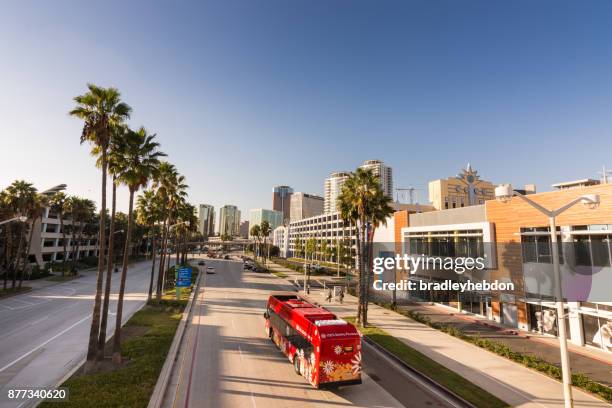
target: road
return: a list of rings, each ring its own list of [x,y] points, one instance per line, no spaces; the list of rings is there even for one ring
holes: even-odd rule
[[[20,404],[7,402],[4,397],[8,388],[55,386],[66,375],[81,364],[85,357],[90,327],[96,280],[95,272],[91,272],[77,279],[9,298],[0,301],[0,407],[16,407]],[[127,275],[123,319],[124,323],[145,303],[148,290],[151,262],[140,262],[129,266]],[[113,333],[115,325],[116,300],[119,284],[119,273],[114,273],[112,291],[107,336]]]
[[[170,382],[164,403],[164,407],[284,407],[391,407],[414,406],[446,407],[452,406],[414,382],[406,373],[371,349],[364,348],[364,367],[363,384],[339,388],[333,391],[313,389],[301,376],[297,376],[288,360],[265,335],[262,314],[270,291],[292,289],[290,285],[272,275],[243,271],[242,262],[214,260],[206,260],[207,266],[215,267],[215,273],[203,275],[204,279],[195,300],[194,308]]]

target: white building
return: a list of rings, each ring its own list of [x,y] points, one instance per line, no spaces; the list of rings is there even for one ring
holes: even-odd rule
[[[325,179],[324,192],[324,213],[329,214],[333,213],[337,211],[337,207],[336,205],[337,199],[341,191],[343,185],[349,177],[351,173],[344,171],[339,172],[335,172],[331,173],[329,177]]]
[[[273,245],[278,247],[280,251],[279,256],[284,258],[288,257],[289,231],[289,227],[284,226],[280,226],[273,230]]]
[[[383,161],[377,160],[366,160],[360,167],[360,168],[373,171],[374,175],[379,177],[381,185],[383,191],[388,197],[393,198],[393,181],[392,168],[385,165]]]
[[[347,223],[346,226],[338,212],[327,214],[323,214],[289,223],[289,232],[288,256],[304,256],[304,247],[309,239],[314,239],[317,245],[316,252],[314,258],[320,260],[328,260],[334,262],[337,258],[336,244],[340,243],[345,249],[351,248],[354,256],[356,241],[356,227]],[[322,247],[324,241],[328,247],[333,249],[329,257],[323,253]],[[299,248],[295,247],[298,239],[300,240],[302,249],[300,254]]]

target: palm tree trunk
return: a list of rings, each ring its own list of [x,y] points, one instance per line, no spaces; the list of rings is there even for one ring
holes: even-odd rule
[[[168,220],[169,219],[165,218],[162,228],[162,241],[160,246],[161,250],[160,260],[159,264],[158,273],[158,281],[156,297],[158,303],[161,299],[164,283],[164,276],[165,274],[163,269],[166,255],[167,245],[167,228]]]
[[[153,232],[152,239],[152,263],[151,268],[150,283],[148,293],[148,301],[149,303],[152,299],[152,294],[154,278],[155,270],[156,247],[155,244],[156,244],[156,240],[155,233]],[[152,232],[153,228],[152,226]]]
[[[114,363],[118,365],[122,363],[121,348],[121,329],[122,317],[123,303],[128,265],[128,261],[130,252],[131,236],[133,221],[133,207],[134,189],[130,188],[128,216],[128,224],[125,244],[123,262],[118,300],[117,305],[115,332],[113,338],[113,352],[112,359]]]
[[[357,269],[358,276],[357,277],[357,295],[358,299],[357,321],[357,325],[360,326],[362,325],[362,288],[361,277],[362,279],[361,268],[362,263],[361,256],[361,232],[359,228],[357,230],[356,239],[357,261],[358,262]]]
[[[25,227],[22,224],[20,227],[18,247],[14,263],[13,264],[13,268],[12,289],[15,289],[16,285],[17,278],[17,274],[19,262],[19,257],[21,256],[22,248],[23,248],[24,232]]]
[[[109,237],[108,256],[106,278],[102,311],[100,330],[98,341],[98,360],[103,360],[106,341],[106,336],[108,316],[112,278],[114,244],[114,236],[116,209],[116,177],[113,175],[112,188],[111,219],[110,220]]]
[[[63,252],[62,263],[64,264],[62,268],[62,276],[65,276],[65,270],[67,251],[66,234],[64,224],[63,212],[59,212],[60,229],[62,234]]]
[[[23,264],[20,275],[20,280],[18,286],[20,288],[22,287],[26,266],[27,268],[29,253],[30,253],[33,235],[34,230],[35,220],[34,219],[31,223],[30,230],[27,247],[24,259]]]
[[[104,271],[105,246],[106,208],[107,157],[107,147],[103,146],[101,159],[102,177],[101,187],[102,191],[99,225],[99,234],[98,241],[99,247],[98,266],[96,284],[96,292],[94,302],[87,355],[87,363],[85,367],[85,372],[90,371],[97,356],[97,351],[100,323],[100,311],[102,299],[102,287]]]

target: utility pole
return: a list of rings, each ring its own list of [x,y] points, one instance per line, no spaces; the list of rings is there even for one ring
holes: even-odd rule
[[[603,184],[607,184],[608,182],[608,175],[612,175],[612,170],[607,170],[605,164],[603,167],[602,165],[602,170],[599,172],[598,173],[602,175],[601,182]]]

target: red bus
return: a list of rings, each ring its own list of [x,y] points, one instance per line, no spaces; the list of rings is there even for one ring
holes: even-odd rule
[[[293,292],[273,292],[269,298],[266,312],[264,313],[266,334],[288,358],[293,363],[296,373],[306,378],[310,384],[316,388],[341,386],[361,383],[361,338],[359,333],[353,325],[343,320],[339,319],[332,313],[324,308],[313,305]]]

